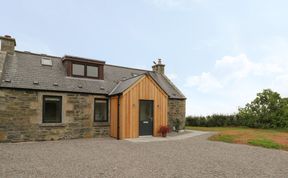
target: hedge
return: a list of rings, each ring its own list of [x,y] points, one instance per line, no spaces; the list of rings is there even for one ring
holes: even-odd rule
[[[237,115],[230,115],[214,114],[214,115],[203,117],[205,116],[188,116],[186,119],[186,126],[196,126],[213,127],[232,126],[240,126],[241,124],[241,122]]]

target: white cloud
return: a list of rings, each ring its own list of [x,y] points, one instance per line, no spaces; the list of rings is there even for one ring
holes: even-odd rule
[[[196,86],[198,90],[202,91],[203,92],[208,92],[213,90],[216,89],[222,88],[222,86],[220,82],[214,77],[209,73],[205,73],[205,72],[198,76],[193,76],[189,77],[186,81],[186,86],[191,87],[192,87]]]
[[[245,54],[241,54],[236,56],[225,56],[216,61],[211,71],[207,72],[203,72],[200,74],[187,77],[184,87],[188,94],[187,99],[188,97],[187,113],[190,114],[195,115],[219,113],[231,113],[236,112],[239,106],[242,107],[248,102],[255,98],[256,94],[266,88],[270,88],[275,91],[280,93],[284,97],[288,97],[288,60],[285,60],[285,57],[274,59],[276,58],[271,57],[261,61],[252,60]],[[197,89],[198,92],[191,92],[191,88]]]
[[[231,56],[225,56],[221,59],[216,61],[215,68],[217,73],[229,74],[229,78],[237,79],[241,79],[245,77],[253,70],[253,66],[254,64],[249,60],[245,54],[241,54],[241,55],[235,57]]]
[[[221,88],[226,87],[236,82],[240,83],[253,78],[258,77],[267,77],[275,79],[280,80],[279,77],[285,75],[283,74],[288,74],[287,65],[288,67],[288,61],[279,63],[279,61],[275,61],[255,62],[249,59],[246,54],[241,54],[237,56],[226,56],[216,61],[213,69],[209,72],[203,72],[202,74],[188,77],[186,80],[186,87],[197,87],[199,90],[204,92],[211,91],[216,88]]]
[[[216,73],[223,73],[230,74],[227,77],[234,80],[237,79],[239,80],[252,75],[258,76],[262,76],[281,73],[285,70],[284,69],[282,65],[277,62],[273,61],[259,62],[254,62],[248,58],[246,54],[241,54],[237,56],[225,56],[221,59],[216,61],[215,67]]]

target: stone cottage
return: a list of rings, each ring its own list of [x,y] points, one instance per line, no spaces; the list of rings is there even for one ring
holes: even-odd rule
[[[158,131],[161,126],[173,126],[176,120],[180,121],[180,129],[185,125],[185,106],[186,98],[165,75],[164,70],[165,66],[160,60],[153,66],[151,71],[125,67],[108,64],[104,61],[67,55],[60,57],[15,50],[16,40],[10,36],[1,36],[0,51],[0,142],[37,141],[110,136],[118,139],[135,138],[144,135],[159,136]]]

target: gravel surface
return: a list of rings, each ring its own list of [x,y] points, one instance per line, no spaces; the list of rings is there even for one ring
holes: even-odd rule
[[[62,141],[19,143],[6,143],[0,144],[0,177],[6,178],[13,177],[99,177],[158,177],[173,177],[177,178],[188,177],[197,177],[201,178],[212,177],[226,177],[230,178],[241,177],[264,177],[283,178],[288,176],[288,152],[268,149],[244,145],[229,144],[225,143],[208,141],[206,138],[212,134],[205,134],[205,135],[189,138],[183,140],[159,142],[139,143],[135,143],[127,141],[119,141],[111,139],[85,139]]]

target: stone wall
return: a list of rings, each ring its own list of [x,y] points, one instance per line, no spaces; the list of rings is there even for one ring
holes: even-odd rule
[[[0,87],[0,142],[9,142],[32,141],[57,140],[64,139],[83,138],[104,137],[109,135],[109,123],[94,123],[93,119],[94,115],[94,99],[102,96],[69,93],[47,92],[21,90],[1,89]],[[43,95],[47,95],[62,96],[62,123],[58,124],[50,124],[42,123],[42,101]]]
[[[6,51],[8,53],[13,55],[14,53],[15,48],[16,44],[16,40],[10,36],[8,35],[4,35],[6,36],[0,36],[0,51]]]
[[[168,112],[168,123],[171,127],[175,126],[175,122],[178,118],[180,120],[181,126],[180,124],[180,129],[183,129],[185,126],[186,117],[185,119],[186,113],[186,100],[173,99],[169,99],[168,104],[169,111]]]
[[[1,81],[1,77],[3,72],[5,61],[6,56],[6,52],[4,52],[0,51],[0,79]]]

